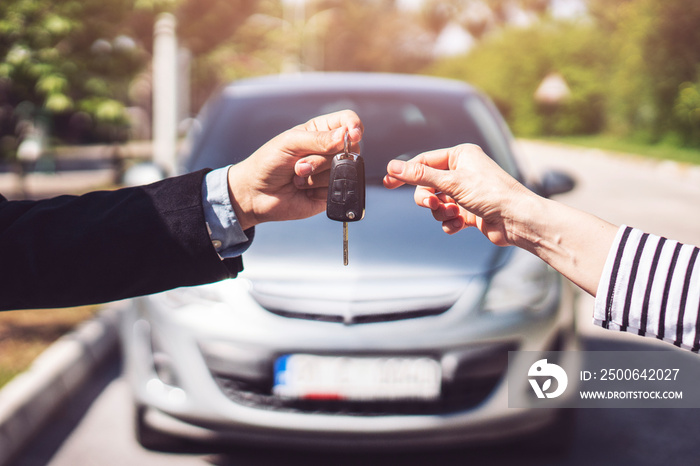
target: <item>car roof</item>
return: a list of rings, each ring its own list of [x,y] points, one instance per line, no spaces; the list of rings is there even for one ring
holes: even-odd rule
[[[283,93],[281,94],[364,91],[395,93],[412,93],[457,94],[462,96],[478,92],[465,82],[442,78],[420,75],[364,72],[303,72],[274,75],[243,79],[233,82],[223,89],[224,95],[248,96]]]

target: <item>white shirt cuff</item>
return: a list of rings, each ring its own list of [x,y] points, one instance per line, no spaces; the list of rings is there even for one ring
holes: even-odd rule
[[[213,245],[220,257],[227,258],[239,256],[247,250],[254,238],[254,228],[243,231],[232,207],[228,187],[228,172],[230,165],[210,172],[205,176],[202,188],[202,194],[205,219]]]

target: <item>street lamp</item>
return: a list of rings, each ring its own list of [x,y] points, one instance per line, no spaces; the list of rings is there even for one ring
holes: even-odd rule
[[[571,94],[570,88],[562,75],[558,73],[549,73],[542,81],[535,92],[534,98],[539,104],[556,106],[568,99]]]
[[[571,96],[571,91],[564,77],[558,73],[554,72],[547,75],[542,81],[535,92],[534,97],[535,101],[539,106],[544,116],[543,125],[545,134],[552,134],[555,129],[555,123],[557,111]]]

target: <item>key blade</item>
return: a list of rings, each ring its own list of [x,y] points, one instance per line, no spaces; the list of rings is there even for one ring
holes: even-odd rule
[[[343,222],[343,258],[344,266],[348,266],[348,224],[347,222]]]

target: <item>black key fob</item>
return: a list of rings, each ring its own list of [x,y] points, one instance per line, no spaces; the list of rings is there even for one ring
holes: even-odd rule
[[[363,159],[360,155],[346,151],[333,157],[331,166],[327,202],[327,215],[330,219],[343,222],[352,222],[361,220],[364,216],[365,210],[365,172]]]

